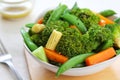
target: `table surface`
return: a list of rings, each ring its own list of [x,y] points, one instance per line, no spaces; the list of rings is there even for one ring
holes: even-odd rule
[[[13,58],[13,62],[15,66],[24,79],[25,80],[30,80],[27,66],[26,59],[24,53],[23,40],[21,35],[20,34],[20,28],[26,24],[27,23],[34,22],[36,18],[37,18],[40,13],[41,13],[46,9],[51,7],[55,7],[58,6],[59,3],[67,4],[70,9],[74,4],[76,2],[78,3],[79,7],[84,8],[89,8],[94,11],[98,12],[106,9],[112,9],[116,11],[118,13],[117,16],[120,16],[120,11],[119,7],[120,3],[120,0],[91,0],[85,1],[87,0],[80,0],[82,1],[78,0],[33,0],[35,1],[34,6],[32,13],[28,16],[19,20],[10,20],[2,19],[4,18],[0,17],[0,37],[2,40],[8,51],[12,56]],[[7,70],[9,69],[2,64],[0,64],[0,80],[14,80],[9,71]]]

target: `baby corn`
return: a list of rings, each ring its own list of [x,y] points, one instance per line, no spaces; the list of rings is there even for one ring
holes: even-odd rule
[[[62,33],[58,31],[54,30],[53,31],[50,36],[45,47],[48,49],[52,50],[56,50],[55,49],[58,43],[59,42],[62,35]]]
[[[41,24],[35,24],[34,26],[33,24],[32,30],[34,33],[38,33],[42,31],[45,27],[45,25]]]

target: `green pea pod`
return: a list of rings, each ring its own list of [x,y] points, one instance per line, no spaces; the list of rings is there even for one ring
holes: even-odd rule
[[[78,28],[80,32],[84,33],[88,30],[87,29],[81,20],[77,17],[71,14],[67,13],[66,13],[61,16],[61,17],[69,22],[74,25]]]
[[[79,8],[77,4],[77,3],[76,1],[71,10],[75,10]]]
[[[113,46],[113,40],[111,38],[110,40],[106,41],[99,46],[96,51],[97,52],[101,51]]]
[[[116,55],[120,55],[120,49],[119,49],[117,50],[116,51]]]
[[[24,25],[28,28],[32,28],[35,23],[30,23],[28,24]]]
[[[75,66],[84,62],[87,57],[93,55],[93,53],[84,53],[86,54],[81,54],[70,59],[62,65],[61,66],[58,70],[56,74],[57,77],[64,72],[69,69]]]
[[[115,23],[120,24],[120,18],[116,18],[114,21]]]
[[[49,23],[49,22],[54,21],[59,19],[60,17],[64,12],[67,8],[67,6],[65,5],[59,5],[52,13],[49,18],[46,25],[50,24]]]
[[[116,15],[116,12],[112,10],[103,10],[105,11],[101,11],[100,14],[106,17],[113,16],[115,13]]]
[[[28,31],[27,33],[24,28],[20,28],[22,29],[20,30],[24,40],[26,44],[31,51],[33,51],[38,48],[36,44],[34,44],[30,38],[29,33],[28,35]]]

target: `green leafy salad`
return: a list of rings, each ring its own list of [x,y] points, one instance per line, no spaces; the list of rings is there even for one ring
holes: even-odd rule
[[[59,68],[56,74],[56,76],[58,76],[62,73],[71,68],[76,68],[94,65],[112,58],[118,55],[120,52],[119,47],[120,49],[120,26],[119,21],[120,23],[120,18],[114,19],[115,20],[111,20],[107,17],[115,16],[116,12],[112,10],[105,10],[98,13],[91,10],[87,8],[79,8],[77,4],[76,2],[73,7],[70,9],[66,6],[68,5],[60,4],[54,9],[50,10],[45,13],[43,17],[39,18],[38,22],[34,23],[29,23],[25,25],[28,30],[27,32],[24,28],[21,28],[21,33],[25,42],[27,46],[35,57],[45,62],[58,66]]]

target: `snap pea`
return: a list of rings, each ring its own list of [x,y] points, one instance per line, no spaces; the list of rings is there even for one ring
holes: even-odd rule
[[[38,48],[36,44],[34,44],[30,38],[29,33],[28,35],[28,31],[27,33],[24,28],[20,28],[22,29],[20,30],[24,40],[26,44],[31,51],[33,51]]]
[[[100,14],[106,17],[113,16],[115,13],[116,15],[116,12],[112,10],[108,9],[110,10],[105,10],[100,12]]]
[[[113,45],[113,40],[111,39],[107,41],[106,41],[97,48],[96,52],[97,52],[107,49],[108,47],[112,47]]]
[[[119,49],[117,50],[116,51],[116,55],[120,55],[120,49]]]
[[[49,22],[57,20],[60,18],[61,14],[65,13],[64,12],[67,8],[67,6],[66,5],[62,5],[60,4],[52,13],[49,18],[46,24],[47,26],[49,23]]]
[[[84,53],[86,54],[81,54],[70,59],[62,65],[60,66],[56,74],[57,77],[64,72],[69,69],[75,66],[84,62],[87,57],[93,55],[93,53]]]
[[[120,24],[120,18],[116,18],[114,21],[115,23]]]
[[[24,25],[28,28],[32,28],[35,23],[30,23],[28,24]]]
[[[76,1],[71,10],[75,10],[79,8],[77,4],[77,3]]]
[[[68,13],[64,13],[61,17],[69,22],[77,27],[79,30],[80,31],[83,33],[85,33],[87,30],[85,26],[79,18],[73,15]]]

